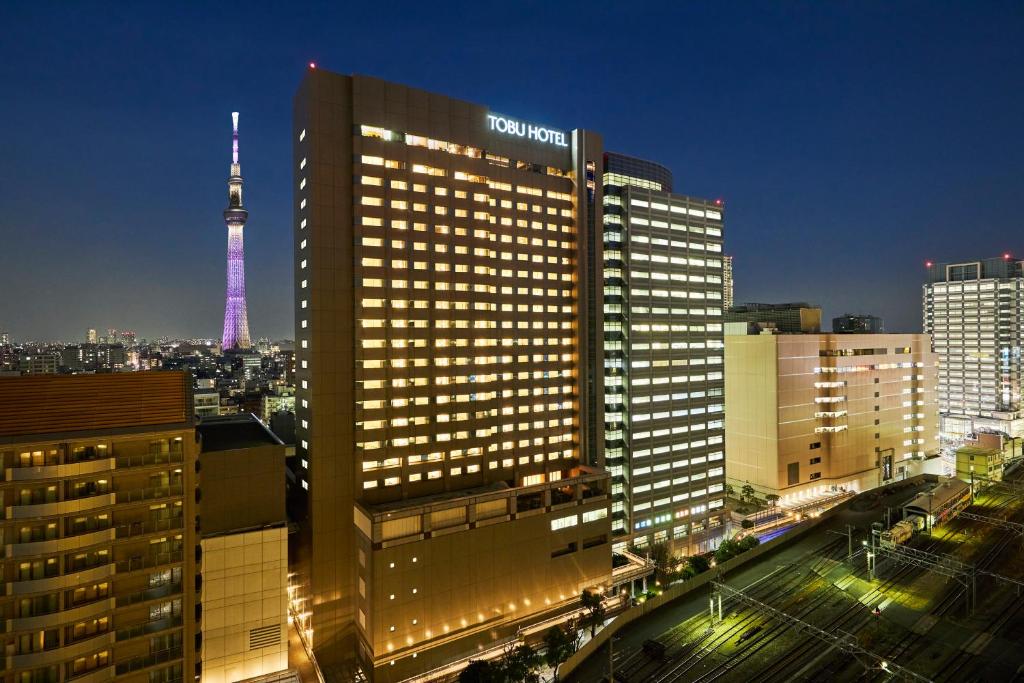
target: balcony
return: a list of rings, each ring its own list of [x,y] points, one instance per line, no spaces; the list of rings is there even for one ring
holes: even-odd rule
[[[13,544],[6,547],[6,555],[13,558],[62,552],[107,542],[113,540],[115,536],[114,529],[109,528],[88,533],[62,538],[31,542]]]
[[[37,630],[55,627],[65,624],[101,616],[114,608],[114,600],[110,598],[104,598],[78,607],[37,616],[15,618],[6,620],[6,626],[7,632]]]
[[[183,486],[179,484],[175,485],[162,487],[153,487],[130,489],[116,492],[117,502],[122,503],[140,502],[144,501],[173,496],[179,496],[183,495]]]
[[[91,635],[73,643],[60,647],[58,653],[52,650],[16,655],[9,658],[8,668],[33,668],[49,664],[54,661],[55,656],[65,659],[70,659],[79,655],[87,654],[106,645],[115,643],[114,633],[110,631]]]
[[[121,675],[147,668],[182,658],[182,646],[147,655],[135,657],[125,661],[116,663],[116,675]]]
[[[117,493],[107,493],[94,496],[56,502],[50,502],[22,505],[13,505],[9,507],[8,519],[24,519],[69,514],[86,511],[115,504]]]
[[[179,463],[183,462],[183,453],[179,451],[178,452],[160,453],[150,453],[134,455],[119,455],[115,458],[117,470],[130,467],[140,467],[160,464]]]
[[[33,467],[22,467],[6,469],[5,481],[21,481],[51,479],[62,479],[71,477],[88,475],[100,472],[114,470],[114,458],[105,458],[89,461]]]
[[[176,517],[174,518],[134,522],[129,524],[118,525],[116,528],[116,538],[121,539],[165,531],[180,530],[184,528],[183,517]]]
[[[183,622],[182,616],[178,615],[134,625],[118,629],[115,636],[116,642],[120,642],[164,631],[182,626]]]
[[[41,592],[49,592],[101,580],[113,576],[115,565],[108,563],[103,565],[64,575],[24,581],[19,581],[8,583],[8,594],[15,596]]]
[[[119,574],[171,564],[183,562],[183,550],[177,550],[171,552],[163,553],[159,553],[149,556],[141,557],[134,557],[129,559],[116,562],[116,570]]]
[[[155,587],[125,595],[116,596],[116,606],[119,608],[166,597],[174,595],[180,595],[182,590],[182,583],[178,582]]]

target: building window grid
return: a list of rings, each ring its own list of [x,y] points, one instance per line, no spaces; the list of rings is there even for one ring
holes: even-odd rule
[[[706,476],[709,471],[720,472],[715,477],[721,477],[719,483],[709,482],[701,496],[712,496],[724,488],[724,472],[722,468],[713,468],[707,461],[707,454],[714,448],[705,442],[701,449],[704,454],[681,459],[688,464],[680,467],[680,454],[671,451],[671,445],[680,438],[669,433],[655,436],[659,431],[670,432],[664,428],[660,430],[656,426],[641,435],[634,431],[630,445],[633,453],[651,454],[639,459],[629,458],[626,467],[633,471],[627,476],[618,475],[613,481],[630,481],[632,489],[628,504],[634,509],[626,512],[626,523],[621,528],[627,535],[630,531],[646,533],[653,520],[640,518],[652,507],[671,505],[676,509],[675,515],[689,516],[691,492],[694,488],[692,482]],[[633,379],[646,373],[651,380],[656,376],[660,379],[673,372],[671,361],[680,360],[689,365],[692,360],[705,361],[700,367],[707,367],[706,362],[714,349],[704,349],[698,356],[690,351],[688,343],[675,350],[672,344],[661,340],[682,337],[687,340],[693,336],[689,330],[681,334],[682,330],[644,331],[630,326],[628,321],[643,319],[653,320],[689,318],[692,314],[667,307],[639,306],[637,301],[658,301],[648,293],[639,296],[629,289],[628,280],[624,277],[621,285],[615,285],[614,300],[606,297],[606,301],[623,301],[618,307],[606,308],[606,322],[610,313],[615,320],[616,312],[625,309],[628,315],[617,316],[622,326],[631,329],[632,343],[615,346],[611,352],[606,351],[606,378],[618,376],[613,367],[621,367],[636,358],[648,365],[641,369],[629,368],[629,377]],[[695,266],[688,259],[673,263],[672,253],[692,254],[688,241],[672,240],[671,222],[663,220],[664,228],[652,226],[657,217],[665,217],[664,213],[641,210],[633,206],[628,214],[632,226],[632,217],[639,214],[644,225],[619,229],[620,225],[627,222],[619,219],[617,207],[627,203],[616,197],[619,201],[606,201],[606,208],[612,212],[613,218],[606,222],[606,283],[609,287],[609,269],[614,273],[620,272],[625,262],[622,258],[622,252],[643,253],[647,258],[640,261],[682,274],[687,273]],[[620,405],[627,382],[613,383],[610,391],[606,389],[606,409]],[[650,398],[666,391],[648,384],[642,388],[634,385],[628,390],[634,398]],[[660,300],[667,300],[672,289],[688,293],[692,286],[685,277],[685,285],[664,285],[659,287],[665,295]],[[672,416],[673,410],[670,406],[659,423],[679,425],[682,418]],[[680,516],[660,515],[653,519],[657,525],[679,522]],[[622,428],[618,422],[607,422],[606,433],[616,433]],[[679,405],[692,407],[695,400],[688,398],[678,401]],[[670,361],[661,368],[654,368],[655,360]],[[703,386],[715,388],[705,374]],[[613,413],[614,418],[627,412],[627,408],[619,407],[620,413]],[[719,426],[713,436],[721,438],[723,430]],[[719,250],[721,230],[717,229],[716,239]],[[649,343],[638,341],[638,337],[656,340]],[[702,338],[707,336],[707,327],[699,333]],[[677,402],[670,399],[666,405],[675,406]],[[695,460],[704,461],[695,467],[691,463]],[[627,243],[624,233],[634,237]],[[712,400],[704,400],[705,407],[711,405]],[[651,424],[660,424],[656,422],[643,424],[645,429]],[[615,452],[622,453],[622,447],[617,447]],[[687,425],[694,424],[695,420],[689,419]],[[606,177],[606,189],[611,189]],[[714,382],[721,386],[720,378]],[[650,464],[640,467],[641,462]],[[686,504],[676,507],[685,500]],[[627,196],[634,196],[632,190]],[[665,310],[655,312],[659,307]],[[716,489],[709,493],[709,487]],[[628,396],[624,402],[630,403]],[[606,333],[606,345],[609,337]],[[660,342],[661,348],[655,348]]]
[[[533,283],[543,283],[542,305],[546,321],[556,322],[556,330],[545,324],[541,330],[530,325],[530,332],[542,335],[543,343],[530,345],[528,355],[533,364],[538,356],[545,358],[543,369],[529,371],[547,373],[547,378],[531,377],[534,390],[541,389],[543,399],[565,396],[559,393],[571,378],[575,368],[575,345],[565,346],[563,337],[572,340],[571,327],[576,307],[571,284],[564,276],[572,274],[575,263],[574,229],[571,218],[571,198],[569,193],[551,190],[542,198],[532,194],[524,207],[520,193],[500,181],[491,181],[479,175],[462,181],[453,173],[443,181],[435,179],[435,189],[445,189],[444,193],[435,192],[433,196],[445,196],[449,204],[445,215],[425,215],[420,219],[414,210],[408,212],[408,220],[397,226],[389,225],[382,214],[378,220],[363,221],[363,216],[357,217],[357,235],[393,235],[398,230],[403,243],[396,248],[406,250],[396,254],[391,246],[363,249],[368,254],[377,251],[392,253],[379,259],[383,263],[398,261],[401,267],[410,270],[409,280],[417,279],[416,271],[408,267],[416,260],[415,252],[408,252],[409,244],[417,241],[416,228],[423,241],[447,245],[446,253],[453,253],[448,263],[451,280],[447,284],[448,298],[438,297],[436,291],[422,300],[429,301],[436,298],[450,304],[480,302],[478,294],[486,294],[496,318],[503,311],[497,310],[503,298],[502,287],[514,286],[517,294],[523,282],[523,274]],[[501,450],[500,467],[505,468],[510,460],[515,464],[535,467],[539,462],[550,463],[552,455],[577,457],[572,442],[573,429],[572,420],[575,397],[568,401],[547,402],[543,420],[525,420],[518,413],[501,425],[489,425],[493,431],[485,436],[488,441],[472,449],[456,448],[458,441],[445,442],[433,455],[448,459],[483,456],[483,461],[491,460],[491,469],[498,458],[493,452]],[[422,443],[413,448],[406,439],[425,436],[422,432],[441,433],[440,425],[432,425],[433,429],[420,429],[416,435],[402,421],[409,412],[389,406],[361,410],[366,421],[391,423],[387,429],[389,445],[365,453],[365,462],[373,463],[398,459],[404,463],[424,457],[414,452],[423,450]],[[467,335],[469,327],[452,327],[457,315],[443,316],[443,309],[421,309],[423,316],[415,319],[418,323],[447,320],[447,342],[485,341],[491,345],[489,358],[507,359],[509,349],[499,345],[506,337],[519,331],[494,324],[483,328],[495,334],[482,339],[477,335]],[[395,334],[395,330],[409,329],[392,325],[384,328],[382,341],[399,341],[402,353],[395,353],[396,346],[388,343],[386,352],[363,352],[363,360],[382,361],[392,368],[398,360],[407,368],[418,360],[430,360],[435,354],[434,348],[406,344],[415,334]],[[408,189],[408,183],[399,179],[409,177],[408,170],[399,163],[385,164],[385,169],[375,168],[373,172],[390,181],[380,185],[360,189],[365,192],[382,192],[382,202],[396,182]],[[486,418],[501,417],[503,408],[514,406],[513,402],[499,390],[479,402],[491,402]],[[368,401],[379,400],[370,396],[384,395],[403,400],[415,393],[382,386],[365,392]],[[503,260],[503,252],[514,256],[513,248],[522,249],[522,243],[517,237],[527,237],[532,258],[528,262]],[[474,439],[479,434],[471,427],[473,420],[462,419],[459,424],[468,425],[461,429],[453,426],[450,436]],[[379,289],[383,297],[389,300],[414,296],[406,287]],[[509,382],[506,372],[488,373],[477,385]],[[480,284],[480,275],[490,280],[490,292],[471,292],[473,286]],[[452,361],[470,356],[464,343],[461,349],[453,349]],[[361,268],[364,279],[386,281],[383,277],[372,277],[375,267]],[[489,184],[487,193],[472,190],[473,182]],[[461,272],[472,273],[471,280],[463,281],[458,271],[460,263],[468,267]],[[487,202],[487,211],[471,211],[473,203]],[[396,458],[378,458],[381,451],[389,453],[407,453]],[[481,264],[482,256],[489,263],[487,272],[474,269]],[[523,355],[524,347],[513,347],[513,358]],[[515,443],[511,459],[502,446]],[[375,207],[362,207],[364,217],[376,218],[369,213]],[[377,441],[363,432],[362,443]],[[462,255],[454,253],[460,245],[468,247]],[[511,434],[501,429],[509,424],[516,428]],[[380,319],[394,323],[395,319],[386,314]],[[452,393],[457,397],[466,395],[455,388]],[[466,207],[464,216],[458,217],[460,207]],[[403,324],[414,322],[410,314]],[[470,412],[453,407],[453,412]],[[525,431],[518,428],[523,424],[529,425]],[[432,277],[427,270],[421,277]],[[530,293],[536,295],[535,288],[530,286]],[[400,195],[408,190],[396,189]],[[554,470],[565,466],[557,463]],[[542,469],[552,470],[546,463]],[[529,447],[519,446],[528,441]],[[557,304],[545,303],[553,299]]]

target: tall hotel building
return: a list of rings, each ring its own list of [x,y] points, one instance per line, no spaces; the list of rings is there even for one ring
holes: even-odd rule
[[[616,550],[630,545],[642,548],[653,543],[668,543],[676,553],[690,554],[707,550],[716,534],[721,534],[724,514],[724,432],[722,203],[672,193],[672,173],[662,165],[608,152],[604,172],[604,275],[605,461],[613,477],[612,528]]]
[[[611,574],[610,481],[603,468],[601,284],[601,180],[604,170],[601,137],[583,130],[565,132],[495,114],[484,107],[384,81],[310,69],[294,102],[297,449],[295,473],[304,518],[295,551],[290,588],[294,620],[326,679],[344,678],[357,668],[371,680],[402,680],[515,636],[516,629],[577,603],[582,589],[608,586]]]
[[[943,434],[956,439],[980,429],[993,429],[1014,437],[1024,436],[1024,418],[1022,400],[1024,317],[1024,261],[1004,257],[956,263],[929,263],[927,271],[928,282],[923,286],[923,309],[924,331],[932,335],[933,348],[940,360],[939,399]]]

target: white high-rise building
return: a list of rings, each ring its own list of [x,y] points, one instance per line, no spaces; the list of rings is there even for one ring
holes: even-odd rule
[[[923,309],[924,331],[932,335],[932,345],[940,360],[939,387],[939,402],[943,435],[954,438],[979,430],[996,430],[1012,436],[1024,436],[1024,418],[1022,414],[1022,338],[1024,334],[1024,261],[1014,259],[1007,254],[1000,258],[954,263],[928,264],[928,281],[923,287]]]
[[[673,193],[671,172],[658,164],[618,154],[606,153],[604,178],[604,275],[605,461],[613,477],[613,538],[616,548],[668,543],[675,554],[693,554],[711,549],[724,529],[724,435],[722,203]]]

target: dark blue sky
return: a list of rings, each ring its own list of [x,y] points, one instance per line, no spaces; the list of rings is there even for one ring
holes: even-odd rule
[[[823,304],[827,316],[855,310],[880,314],[892,330],[918,330],[923,261],[1024,253],[1020,216],[1024,165],[1024,3],[1014,2],[555,3],[485,3],[2,3],[0,15],[0,327],[17,339],[80,338],[87,327],[135,328],[141,335],[219,336],[223,312],[226,182],[229,162],[231,110],[241,111],[241,150],[250,218],[246,230],[249,319],[253,336],[291,337],[290,115],[292,94],[310,59],[331,70],[369,74],[479,102],[510,115],[563,128],[583,127],[603,132],[607,148],[653,159],[673,168],[678,192],[727,200],[726,251],[735,255],[737,301],[807,300]]]

